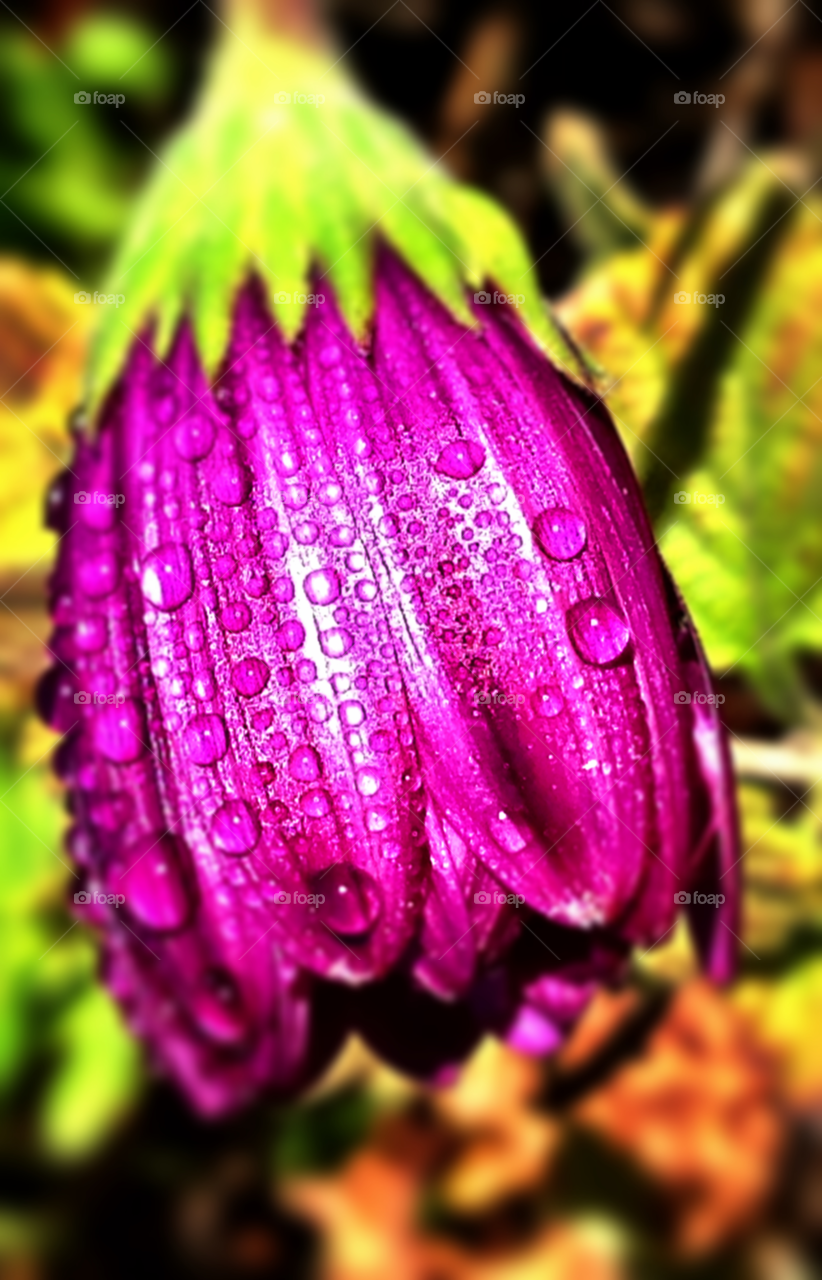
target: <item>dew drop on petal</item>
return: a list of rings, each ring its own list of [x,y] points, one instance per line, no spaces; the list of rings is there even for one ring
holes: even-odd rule
[[[125,851],[123,869],[117,881],[117,890],[124,895],[126,908],[133,918],[155,932],[170,932],[178,930],[186,924],[190,913],[191,905],[183,880],[176,844],[173,837],[152,835],[144,837]]]
[[[130,763],[138,759],[146,749],[146,729],[142,708],[135,699],[126,698],[120,706],[114,704],[96,708],[93,723],[93,737],[94,745],[106,759],[118,764]]]
[[[233,669],[231,679],[232,686],[237,692],[246,697],[251,697],[261,692],[265,687],[270,677],[270,672],[268,666],[262,659],[254,657],[246,657],[237,662]]]
[[[289,772],[292,777],[301,781],[308,782],[316,781],[321,775],[321,766],[320,759],[316,751],[308,746],[300,746],[293,751],[289,759]]]
[[[190,462],[197,461],[207,456],[213,444],[215,434],[213,425],[209,417],[203,414],[193,414],[188,416],[175,427],[173,434],[173,440],[175,447],[182,458]]]
[[[243,632],[249,626],[251,619],[251,612],[248,606],[243,602],[228,602],[221,611],[220,620],[225,629],[233,633]]]
[[[575,513],[563,507],[553,507],[543,511],[535,518],[534,531],[538,543],[544,552],[553,559],[563,561],[572,559],[581,552],[586,543],[587,533],[584,521]]]
[[[313,605],[327,605],[338,599],[340,595],[339,579],[334,569],[330,565],[311,572],[304,580],[304,589],[307,597]]]
[[[144,596],[150,603],[163,610],[170,612],[177,609],[188,600],[192,593],[194,584],[190,554],[186,546],[178,543],[169,543],[161,546],[147,556],[143,566],[141,585]]]
[[[346,936],[362,935],[372,926],[379,913],[379,895],[375,880],[367,873],[347,864],[339,863],[314,877],[311,882],[312,892],[324,896],[325,901],[318,906],[318,916],[333,932]]]
[[[317,818],[325,817],[330,812],[331,804],[328,795],[324,790],[317,788],[304,793],[300,799],[300,808],[308,817]]]
[[[280,648],[286,651],[295,651],[301,647],[305,639],[305,630],[302,624],[296,620],[290,620],[283,624],[275,633],[275,639]]]
[[[531,707],[537,716],[544,719],[552,719],[562,711],[564,704],[564,699],[558,687],[554,685],[541,685],[531,697]]]
[[[349,652],[353,645],[353,637],[347,629],[342,627],[328,629],[320,633],[320,643],[323,653],[330,658],[340,658]]]
[[[221,464],[213,479],[213,489],[216,496],[223,504],[230,506],[239,506],[246,500],[250,492],[252,480],[249,470],[243,465],[231,459],[225,459]]]
[[[214,713],[195,717],[188,723],[183,732],[183,742],[189,758],[193,763],[204,766],[213,764],[222,759],[228,749],[228,738],[224,720]]]
[[[570,607],[566,616],[568,634],[577,653],[584,661],[597,665],[603,665],[616,660],[623,654],[630,640],[630,631],[623,617],[602,598],[592,597],[578,602]]]
[[[210,832],[210,838],[215,848],[232,855],[241,855],[250,852],[257,844],[260,834],[259,823],[249,807],[243,800],[231,800],[221,807],[213,817]]]
[[[98,615],[90,615],[76,623],[74,634],[74,641],[77,648],[84,653],[98,652],[106,645],[108,636],[106,620]]]
[[[485,449],[476,442],[459,439],[452,441],[440,453],[435,464],[435,470],[454,479],[467,479],[477,474],[484,464],[486,457]]]
[[[85,594],[95,600],[107,596],[116,588],[119,578],[119,564],[114,552],[102,552],[87,560],[83,560],[78,567],[78,579],[81,587]]]

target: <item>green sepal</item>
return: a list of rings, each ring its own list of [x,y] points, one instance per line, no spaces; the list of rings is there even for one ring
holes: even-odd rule
[[[392,246],[461,323],[477,325],[467,294],[487,286],[516,296],[517,313],[538,345],[572,377],[587,384],[589,376],[550,315],[523,242],[508,216],[491,199],[454,181],[401,124],[368,102],[327,56],[252,29],[224,32],[193,116],[167,146],[140,201],[113,268],[107,290],[125,301],[102,308],[89,368],[88,400],[93,415],[116,380],[135,339],[152,340],[157,356],[164,359],[183,315],[189,314],[204,367],[213,378],[225,357],[236,291],[252,272],[262,281],[273,318],[290,341],[304,324],[307,297],[329,285],[351,330],[361,342],[367,338],[374,304],[373,286],[375,247],[379,236]],[[297,100],[299,95],[325,99],[319,104]]]

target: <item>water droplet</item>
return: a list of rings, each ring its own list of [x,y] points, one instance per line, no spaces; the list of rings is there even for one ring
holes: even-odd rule
[[[220,620],[225,629],[233,633],[243,632],[249,626],[251,619],[251,612],[248,606],[243,601],[227,603],[222,609],[220,615]]]
[[[387,808],[377,805],[368,809],[365,814],[365,823],[368,831],[376,833],[380,832],[386,829],[390,822],[390,814]]]
[[[179,455],[187,461],[192,462],[202,459],[210,452],[214,441],[214,427],[209,417],[205,415],[197,414],[188,416],[175,427],[173,434],[173,441]]]
[[[534,533],[541,548],[551,558],[562,561],[570,560],[580,553],[585,546],[587,535],[585,523],[576,513],[563,507],[554,507],[542,511],[534,520]]]
[[[307,504],[309,497],[308,487],[302,483],[292,483],[284,487],[283,492],[283,502],[285,506],[293,510],[300,510]]]
[[[554,685],[541,685],[531,698],[531,707],[537,716],[544,719],[549,719],[555,717],[562,711],[564,704],[564,699],[558,687]]]
[[[365,710],[362,704],[358,701],[347,701],[340,704],[339,711],[341,722],[346,726],[352,728],[359,726],[365,719]]]
[[[106,759],[119,764],[131,763],[139,758],[146,749],[147,734],[142,708],[136,700],[127,697],[120,706],[108,705],[95,710],[93,725],[93,737],[94,745]]]
[[[334,527],[331,531],[329,538],[331,545],[337,547],[344,547],[352,545],[355,540],[355,534],[353,529],[349,526],[341,524]]]
[[[78,570],[78,577],[81,587],[85,594],[94,599],[105,597],[116,588],[119,578],[119,563],[114,553],[106,551],[80,563]]]
[[[210,970],[202,984],[191,1000],[191,1014],[199,1030],[215,1043],[226,1046],[235,1046],[245,1038],[247,1025],[240,997],[235,982],[225,970]]]
[[[349,652],[353,645],[353,637],[346,628],[338,627],[329,629],[320,633],[320,643],[323,653],[330,658],[339,658]]]
[[[358,599],[364,602],[369,602],[376,598],[378,591],[377,586],[372,580],[366,579],[357,583],[355,593]]]
[[[289,620],[275,631],[275,638],[279,647],[286,651],[295,651],[300,648],[305,639],[305,630],[302,624],[296,620]]]
[[[317,694],[308,701],[308,713],[310,718],[316,723],[324,723],[329,719],[332,714],[332,706],[328,699],[321,694]]]
[[[251,697],[261,692],[265,687],[270,677],[270,672],[268,666],[262,659],[254,657],[247,657],[237,662],[233,669],[231,680],[232,686],[237,692],[246,697]]]
[[[326,566],[308,574],[304,581],[304,589],[307,597],[313,605],[327,605],[338,599],[340,594],[339,578],[332,567]]]
[[[142,576],[142,591],[147,600],[158,608],[168,612],[176,610],[191,597],[194,584],[190,553],[186,547],[177,543],[169,543],[161,546],[147,556],[144,564]]]
[[[100,651],[106,645],[108,636],[106,619],[98,615],[90,615],[76,623],[74,639],[77,648],[84,653],[91,653]]]
[[[211,765],[222,759],[228,749],[228,738],[225,723],[220,716],[214,714],[199,715],[190,720],[183,733],[183,742],[190,760],[196,764],[204,766]]]
[[[190,901],[183,881],[176,841],[168,834],[158,837],[154,835],[146,836],[126,850],[124,857],[124,867],[117,881],[117,888],[125,897],[127,910],[138,921],[155,932],[170,932],[178,930],[186,924],[190,911]]]
[[[393,515],[388,514],[384,516],[379,520],[378,525],[379,532],[386,537],[395,537],[399,531],[399,523]]]
[[[371,927],[379,914],[380,904],[378,889],[374,880],[368,873],[348,864],[338,863],[312,878],[311,887],[314,893],[324,895],[325,901],[317,908],[320,919],[334,932],[349,937],[363,934]]]
[[[602,598],[592,597],[572,605],[566,615],[568,633],[576,651],[583,660],[596,665],[603,665],[614,661],[623,654],[630,640],[630,631],[623,617]]]
[[[215,848],[232,855],[241,855],[250,852],[257,844],[260,834],[260,828],[255,816],[247,804],[242,800],[231,800],[221,807],[213,817],[210,832],[210,838]]]
[[[303,545],[312,545],[317,541],[320,532],[319,525],[313,521],[303,521],[294,528],[294,536],[297,542]]]
[[[224,504],[230,506],[238,506],[245,502],[251,490],[252,478],[248,468],[232,459],[224,459],[215,474],[213,480],[213,487],[216,497]]]
[[[356,785],[359,792],[366,796],[372,796],[379,790],[381,783],[381,779],[379,773],[372,768],[362,768],[357,772],[356,779]]]
[[[300,746],[293,751],[289,759],[289,772],[292,777],[301,781],[308,782],[316,781],[321,775],[321,762],[318,754],[313,748],[306,746]]]
[[[477,474],[483,466],[486,456],[485,449],[476,442],[464,440],[455,440],[448,444],[439,455],[435,464],[435,470],[454,479],[467,479]]]
[[[330,798],[324,790],[317,788],[307,792],[300,798],[300,809],[308,816],[314,818],[322,818],[330,812],[331,807]]]

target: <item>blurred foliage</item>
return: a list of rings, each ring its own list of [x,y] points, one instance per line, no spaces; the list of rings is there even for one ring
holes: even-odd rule
[[[159,43],[146,25],[131,17],[100,13],[79,20],[54,55],[21,24],[5,28],[0,43],[0,108],[4,122],[4,146],[0,156],[0,182],[4,194],[0,206],[0,238],[5,247],[23,249],[30,255],[45,251],[50,261],[63,254],[72,262],[97,271],[127,215],[132,197],[151,155],[129,129],[142,132],[169,102],[173,67],[167,44]],[[123,94],[125,101],[122,107],[75,102],[76,92]]]

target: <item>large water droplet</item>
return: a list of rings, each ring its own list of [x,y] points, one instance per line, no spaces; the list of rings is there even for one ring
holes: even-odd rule
[[[130,914],[143,925],[157,932],[171,932],[179,929],[188,922],[190,904],[179,863],[176,843],[172,836],[147,836],[128,848],[124,856],[124,867],[117,881],[117,889],[126,897],[125,905]]]
[[[106,620],[98,615],[90,615],[76,623],[74,634],[74,640],[77,647],[81,652],[88,653],[97,652],[104,648],[108,637]]]
[[[189,758],[193,763],[204,766],[211,765],[222,759],[228,749],[228,738],[224,721],[219,715],[208,714],[194,717],[188,724],[183,733],[183,742]]]
[[[603,665],[614,661],[623,654],[630,640],[630,631],[623,617],[603,599],[595,597],[575,603],[569,609],[566,616],[568,633],[576,651],[583,660],[596,665]]]
[[[330,658],[339,658],[349,652],[353,645],[353,637],[347,629],[342,627],[328,629],[320,634],[320,643],[323,653]]]
[[[321,763],[318,753],[312,748],[308,746],[300,746],[293,751],[289,760],[289,772],[292,777],[301,781],[308,782],[316,781],[321,776]]]
[[[534,520],[534,533],[541,548],[551,558],[562,561],[569,560],[578,555],[585,546],[587,534],[585,523],[577,514],[563,507],[554,507],[542,511]]]
[[[308,817],[317,818],[325,817],[331,811],[331,804],[329,796],[324,790],[317,788],[305,793],[300,799],[300,808]]]
[[[378,771],[369,767],[358,770],[356,777],[356,785],[359,792],[366,796],[372,796],[380,789],[380,775]]]
[[[190,462],[197,461],[207,456],[213,444],[215,432],[213,424],[208,416],[201,414],[193,414],[188,416],[175,427],[173,434],[173,440],[175,447],[182,458]]]
[[[455,479],[467,479],[477,474],[483,466],[486,456],[485,449],[476,442],[464,440],[455,440],[448,444],[439,455],[435,464],[435,469],[440,473]]]
[[[234,667],[231,679],[232,686],[237,692],[246,697],[251,697],[261,692],[268,682],[270,674],[267,664],[261,659],[253,657],[247,657],[239,661]]]
[[[251,619],[251,612],[249,608],[244,602],[228,602],[222,609],[220,615],[220,620],[225,629],[233,633],[243,632],[249,626]]]
[[[353,866],[339,863],[312,878],[311,891],[326,898],[318,907],[319,918],[334,932],[346,936],[363,935],[372,926],[378,915],[380,908],[379,893],[375,882],[369,874]]]
[[[256,846],[260,835],[260,830],[256,817],[246,803],[241,800],[231,800],[219,809],[212,820],[210,835],[214,847],[228,854],[241,855],[248,853]]]
[[[308,574],[304,581],[304,589],[307,597],[313,605],[327,605],[338,599],[340,594],[339,578],[332,567],[326,566]]]
[[[176,610],[191,597],[193,589],[193,573],[190,554],[186,546],[176,543],[169,543],[161,546],[147,556],[144,562],[142,578],[142,591],[147,600],[160,609],[170,612]]]
[[[290,620],[283,624],[275,633],[275,638],[279,647],[286,651],[295,651],[300,648],[305,639],[305,629],[298,620]]]
[[[562,711],[564,704],[564,699],[558,687],[554,685],[541,685],[531,697],[531,706],[537,716],[544,719],[552,719]]]
[[[191,1014],[199,1030],[218,1045],[234,1046],[244,1039],[247,1029],[247,1023],[237,986],[229,974],[223,970],[212,970],[207,973],[200,987],[193,996],[190,1006]]]
[[[81,562],[78,568],[78,577],[81,587],[85,594],[94,599],[101,598],[111,593],[117,585],[119,578],[119,563],[114,553],[106,551]]]
[[[214,493],[221,502],[229,506],[240,506],[247,498],[251,488],[252,478],[248,468],[232,459],[224,459],[214,477],[213,482]]]
[[[107,705],[95,710],[93,721],[93,739],[95,746],[107,760],[120,764],[131,763],[139,758],[146,749],[146,730],[142,708],[134,699],[128,698],[120,705]]]

